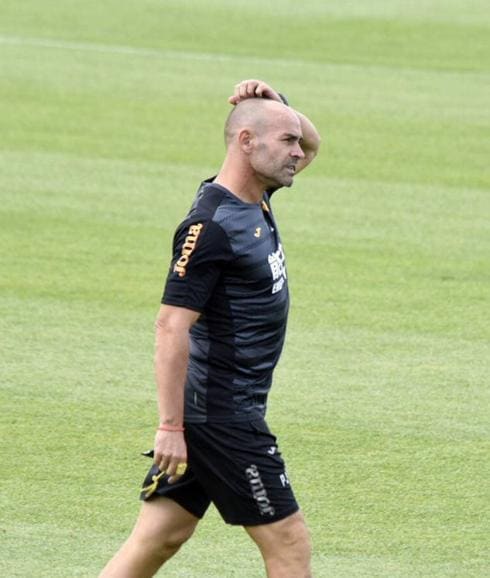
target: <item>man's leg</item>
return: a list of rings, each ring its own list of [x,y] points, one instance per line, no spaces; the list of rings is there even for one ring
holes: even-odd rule
[[[311,558],[311,547],[309,535],[302,513],[298,512],[280,521],[269,524],[245,527],[246,530],[259,547],[265,563],[268,578],[311,578],[310,562]]]
[[[98,578],[151,578],[165,562],[178,551],[180,547],[192,534],[199,520],[171,499],[161,497],[143,503],[140,514],[131,535],[121,548],[109,562]]]

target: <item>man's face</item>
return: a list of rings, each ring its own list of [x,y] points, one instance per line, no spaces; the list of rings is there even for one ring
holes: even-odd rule
[[[304,158],[304,154],[301,148],[302,134],[299,120],[292,111],[287,110],[268,121],[266,126],[261,127],[255,136],[255,146],[250,158],[250,163],[260,180],[264,182],[265,187],[292,186],[297,164],[300,159]]]

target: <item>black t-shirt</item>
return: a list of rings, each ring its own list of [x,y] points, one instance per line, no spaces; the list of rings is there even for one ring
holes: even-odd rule
[[[267,396],[272,382],[272,374],[284,344],[289,302],[285,259],[277,227],[272,214],[267,193],[260,204],[245,203],[222,186],[207,181],[202,183],[190,212],[174,234],[173,257],[162,300],[165,304],[187,308],[202,313],[190,332],[190,354],[185,393],[185,420],[191,422],[249,420],[265,414]]]

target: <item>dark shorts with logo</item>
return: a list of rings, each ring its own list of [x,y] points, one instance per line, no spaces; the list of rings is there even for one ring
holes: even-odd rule
[[[175,484],[168,484],[166,475],[161,477],[155,490],[148,496],[154,477],[160,473],[157,467],[153,464],[144,481],[141,499],[150,500],[158,496],[171,498],[196,517],[201,519],[212,501],[226,522],[235,525],[252,526],[275,522],[292,514],[299,509],[287,476],[285,465],[278,448],[276,439],[262,418],[250,422],[193,424],[187,423],[185,432],[188,454],[188,467],[186,473]]]

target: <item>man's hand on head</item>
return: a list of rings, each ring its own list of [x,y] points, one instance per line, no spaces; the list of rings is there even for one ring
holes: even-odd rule
[[[279,102],[283,102],[278,92],[276,92],[270,85],[260,80],[251,79],[247,80],[243,80],[235,86],[233,95],[228,98],[230,104],[235,105],[244,100],[251,98],[263,98],[271,100],[275,100]]]

